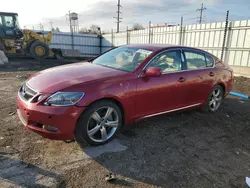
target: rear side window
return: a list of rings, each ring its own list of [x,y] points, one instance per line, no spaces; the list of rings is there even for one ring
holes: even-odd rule
[[[207,67],[213,67],[214,65],[214,60],[211,56],[207,55],[206,56]]]
[[[197,69],[206,68],[206,66],[207,68],[206,59],[203,53],[201,53],[193,51],[184,51],[185,57],[186,57],[187,69],[189,70],[193,70]]]

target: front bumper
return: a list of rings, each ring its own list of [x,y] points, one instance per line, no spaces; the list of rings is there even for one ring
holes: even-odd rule
[[[67,107],[47,106],[39,105],[36,103],[27,102],[22,100],[18,94],[17,101],[17,113],[19,118],[26,128],[32,131],[37,133],[46,138],[57,140],[70,140],[74,139],[74,132],[75,126],[79,117],[86,108],[73,106]],[[55,128],[55,131],[46,130],[44,126],[50,126]]]

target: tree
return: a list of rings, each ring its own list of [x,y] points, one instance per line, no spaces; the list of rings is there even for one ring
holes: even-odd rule
[[[81,28],[79,31],[79,33],[84,34],[99,34],[100,32],[100,27],[97,25],[91,25],[89,29],[88,30],[85,26],[85,28]]]
[[[140,30],[145,28],[140,24],[138,23],[135,23],[132,28],[134,30]]]
[[[97,25],[91,25],[90,27],[90,31],[92,34],[96,34],[100,33],[100,27]]]
[[[80,34],[89,34],[90,33],[88,29],[86,28],[81,28],[79,31]]]
[[[57,26],[56,28],[56,32],[60,32],[60,30]]]

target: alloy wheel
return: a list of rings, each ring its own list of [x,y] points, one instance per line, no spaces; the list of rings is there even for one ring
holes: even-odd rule
[[[119,119],[118,114],[114,108],[110,107],[103,107],[97,110],[90,116],[87,127],[87,133],[90,139],[96,142],[100,142],[98,143],[104,142],[111,138],[113,136],[117,129],[119,124]]]
[[[212,112],[213,110],[213,112],[216,111],[218,109],[222,101],[222,92],[220,88],[215,88],[217,89],[214,89],[210,97],[209,104],[209,106]]]

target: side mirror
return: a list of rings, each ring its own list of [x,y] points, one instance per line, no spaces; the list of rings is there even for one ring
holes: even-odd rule
[[[162,71],[161,68],[155,67],[151,67],[146,70],[145,75],[149,77],[160,77],[162,75]]]

